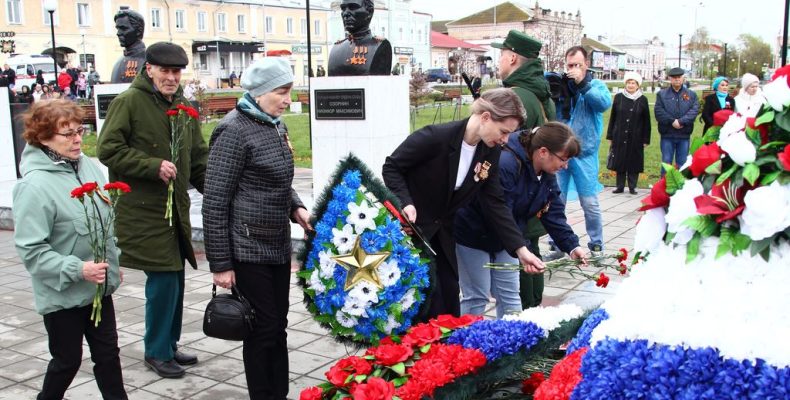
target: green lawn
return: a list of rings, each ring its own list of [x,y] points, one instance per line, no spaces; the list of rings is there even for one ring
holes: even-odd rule
[[[283,118],[289,128],[290,137],[295,149],[295,164],[300,167],[311,167],[311,150],[308,129],[308,119],[307,108],[303,114],[292,114],[287,111]],[[464,118],[469,115],[469,105],[464,105],[458,110],[448,102],[443,102],[441,107],[433,107],[433,103],[428,103],[432,106],[416,111],[412,111],[410,127],[412,131],[429,124],[449,122],[455,119]],[[654,93],[645,93],[651,108],[652,128],[651,144],[645,149],[645,172],[640,175],[639,186],[644,188],[656,181],[660,175],[660,156],[659,137],[653,112],[655,97]],[[608,110],[604,115],[604,133],[599,153],[600,165],[600,180],[604,185],[613,186],[615,182],[615,174],[606,169],[605,165],[610,143],[605,138],[605,133],[608,123],[610,113]],[[83,142],[83,150],[87,156],[95,156],[96,135],[86,135]],[[218,121],[215,119],[202,125],[203,138],[207,141]],[[694,136],[699,137],[702,131],[702,123],[695,123]]]

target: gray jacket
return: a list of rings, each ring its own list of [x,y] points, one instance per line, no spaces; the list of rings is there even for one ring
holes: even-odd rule
[[[260,264],[279,264],[289,262],[291,254],[290,229],[290,217],[295,208],[304,207],[296,192],[291,187],[294,174],[294,164],[292,155],[285,138],[288,128],[281,122],[277,127],[270,123],[258,120],[243,113],[236,109],[226,115],[212,133],[205,183],[202,211],[207,259],[212,272],[219,272],[233,269],[233,261]]]

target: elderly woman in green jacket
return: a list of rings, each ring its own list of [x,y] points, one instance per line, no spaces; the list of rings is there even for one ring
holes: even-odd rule
[[[118,252],[112,240],[107,242],[107,261],[95,264],[82,203],[69,197],[72,189],[88,182],[104,183],[105,179],[98,167],[81,153],[83,126],[81,109],[69,100],[48,100],[34,103],[24,117],[25,127],[24,137],[28,145],[23,152],[20,167],[23,177],[13,189],[13,207],[15,219],[14,238],[17,250],[32,279],[32,286],[37,311],[41,314],[48,336],[51,357],[38,399],[61,399],[81,366],[83,337],[87,340],[93,361],[95,378],[104,399],[126,399],[121,370],[114,308],[111,296],[121,282],[118,260]],[[98,284],[105,284],[106,290],[102,303],[100,324],[95,324],[91,319],[92,305]],[[97,207],[104,219],[109,212],[109,206],[100,201]]]

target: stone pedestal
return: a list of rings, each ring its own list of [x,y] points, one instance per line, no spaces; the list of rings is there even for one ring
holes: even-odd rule
[[[130,87],[131,83],[119,83],[115,84],[109,84],[95,85],[93,92],[97,124],[96,123],[97,135],[101,133],[102,126],[106,117],[106,113],[112,100],[118,95]]]
[[[316,198],[323,190],[340,159],[352,153],[363,161],[377,176],[381,177],[381,170],[385,159],[410,134],[409,93],[408,77],[403,76],[343,76],[339,77],[324,77],[311,79],[312,160],[313,192]],[[350,90],[358,93],[361,88],[364,92],[364,119],[347,119],[349,115],[359,118],[359,113],[346,113],[353,105],[345,105],[330,101],[321,104],[321,90]],[[333,107],[338,107],[335,119],[319,119],[331,114],[326,111]]]

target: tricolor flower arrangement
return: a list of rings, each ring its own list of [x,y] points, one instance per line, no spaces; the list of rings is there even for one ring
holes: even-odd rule
[[[298,274],[307,299],[307,307],[317,321],[330,330],[336,339],[369,345],[378,343],[385,336],[401,334],[409,328],[424,301],[429,284],[429,268],[426,259],[420,258],[420,252],[402,230],[394,198],[357,158],[350,156],[341,164],[329,189],[317,204],[315,215],[319,216],[314,233],[303,256],[303,268]]]

